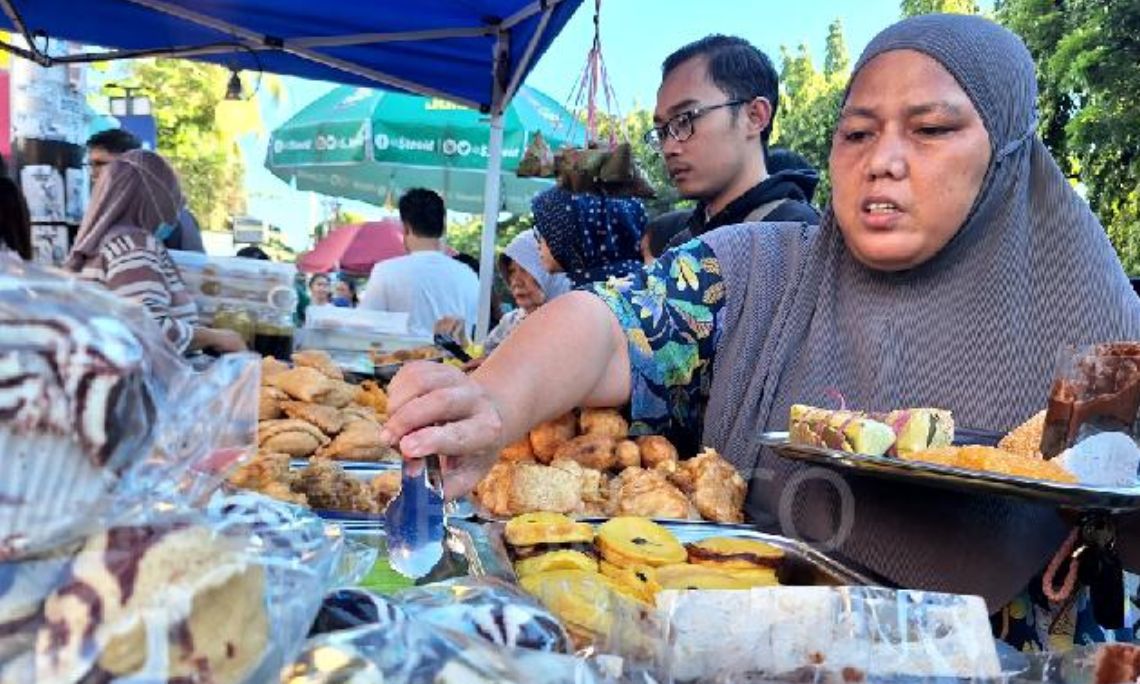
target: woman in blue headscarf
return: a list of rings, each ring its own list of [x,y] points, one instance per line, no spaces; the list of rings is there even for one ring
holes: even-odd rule
[[[640,242],[647,220],[643,205],[637,199],[612,197],[585,193],[575,194],[556,186],[536,196],[532,202],[535,228],[544,265],[550,273],[565,273],[575,288],[582,288],[596,282],[603,282],[612,277],[623,277],[641,268]]]

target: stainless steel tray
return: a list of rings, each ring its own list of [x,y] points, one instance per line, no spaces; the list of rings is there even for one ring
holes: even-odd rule
[[[514,572],[504,550],[493,548],[496,541],[492,539],[482,525],[464,520],[449,520],[446,524],[443,558],[427,576],[416,580],[415,584],[421,585],[468,575],[479,577],[493,577],[507,581],[515,581]],[[382,560],[386,558],[387,551],[385,531],[382,524],[371,520],[337,520],[338,524],[346,537],[377,549]]]
[[[835,586],[874,585],[872,581],[801,542],[775,535],[765,534],[745,525],[720,524],[701,521],[657,521],[667,529],[683,544],[694,543],[711,537],[724,536],[743,537],[765,542],[783,550],[785,555],[777,574],[781,584],[793,586]],[[494,561],[494,567],[506,567],[511,581],[517,581],[504,539],[504,523],[492,522],[483,524],[487,540],[487,548],[499,556]],[[605,522],[608,518],[582,518],[583,522],[598,524]]]
[[[874,476],[975,494],[991,494],[1039,502],[1081,511],[1116,512],[1140,510],[1140,485],[1129,487],[1109,487],[1062,483],[977,470],[962,469],[923,462],[845,452],[826,448],[791,443],[787,432],[767,432],[760,435],[760,443],[776,452],[781,457],[810,463],[842,472]],[[956,439],[956,442],[965,444],[986,443],[989,439]],[[965,434],[970,437],[985,433],[970,431]]]

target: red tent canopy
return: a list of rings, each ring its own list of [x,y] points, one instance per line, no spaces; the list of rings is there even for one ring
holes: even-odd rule
[[[347,225],[335,229],[298,260],[298,268],[304,273],[325,273],[339,270],[355,275],[368,275],[375,264],[383,260],[407,254],[403,241],[403,229],[400,220],[390,218],[381,221]]]

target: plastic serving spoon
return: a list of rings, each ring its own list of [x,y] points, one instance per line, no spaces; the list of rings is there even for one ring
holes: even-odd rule
[[[390,503],[384,513],[390,567],[408,578],[417,579],[428,574],[442,558],[444,534],[444,507],[443,482],[439,457],[434,454],[420,460],[405,460],[402,465],[402,480],[400,493]]]

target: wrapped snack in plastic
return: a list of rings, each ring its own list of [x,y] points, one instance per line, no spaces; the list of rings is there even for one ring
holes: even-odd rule
[[[1041,451],[1046,458],[1051,458],[1089,436],[1104,432],[1118,432],[1135,439],[1140,435],[1140,342],[1116,342],[1064,349],[1059,354],[1058,368],[1049,394],[1042,438]]]
[[[268,681],[298,651],[342,550],[340,537],[327,534],[324,522],[309,512],[261,497],[246,494],[231,500],[219,496],[206,510],[200,512],[159,505],[136,512],[116,526],[91,535],[64,565],[41,600],[42,586],[12,585],[24,603],[38,603],[17,633],[19,640],[0,660],[0,682],[189,681],[240,684]],[[8,564],[19,572],[33,561]]]
[[[670,654],[669,676],[676,681],[750,681],[749,677],[811,681],[831,677],[845,682],[898,677],[982,679],[1000,676],[1001,668],[983,600],[979,597],[861,587],[783,587],[732,591],[666,591],[658,594],[658,611],[668,623]]]
[[[170,346],[153,320],[141,307],[93,285],[54,274],[0,255],[0,413],[6,418],[0,428],[0,561],[28,557],[78,540],[109,522],[108,516],[134,502],[166,497],[187,472],[209,458],[216,446],[245,447],[256,424],[256,376],[252,355],[237,355],[219,360],[203,373],[195,373]]]
[[[518,166],[516,173],[517,177],[554,177],[554,154],[541,132],[535,132],[527,146]]]
[[[382,625],[368,626],[321,635],[310,640],[294,663],[281,671],[280,681],[284,684],[341,684],[354,683],[417,684],[421,682],[434,682],[440,684],[466,684],[472,682],[506,684],[592,684],[606,681],[589,661],[561,654],[525,649],[509,649],[490,643],[483,638],[437,627],[410,617],[396,605],[388,604],[386,620]]]

